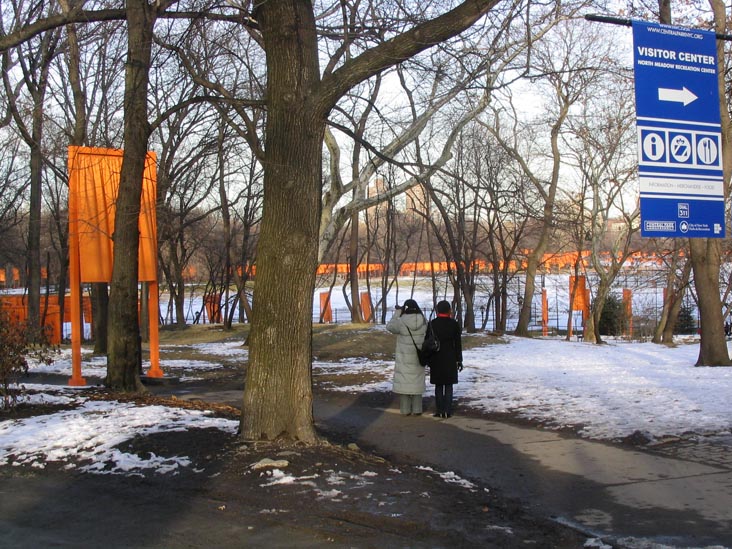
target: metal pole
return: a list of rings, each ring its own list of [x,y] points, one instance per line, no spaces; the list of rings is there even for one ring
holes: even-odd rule
[[[633,20],[624,18],[620,18],[595,14],[588,14],[584,16],[586,20],[590,21],[606,23],[624,26],[632,26]],[[720,40],[732,41],[732,35],[730,34],[715,33],[716,38]],[[691,31],[695,29],[687,28]]]

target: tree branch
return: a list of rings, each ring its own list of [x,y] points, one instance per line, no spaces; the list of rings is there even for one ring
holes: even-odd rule
[[[326,75],[321,82],[319,97],[314,101],[321,113],[326,114],[347,91],[357,84],[384,70],[460,33],[471,26],[497,4],[499,0],[466,0],[454,9],[434,19],[425,22],[381,44],[366,51],[354,59],[347,61],[330,75]]]

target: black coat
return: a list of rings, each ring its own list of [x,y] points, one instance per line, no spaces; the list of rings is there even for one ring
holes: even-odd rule
[[[452,318],[444,317],[437,317],[431,321],[432,328],[436,336],[440,341],[440,350],[435,354],[431,356],[429,361],[430,377],[430,384],[437,385],[456,384],[458,381],[458,362],[462,363],[461,331],[458,322]]]

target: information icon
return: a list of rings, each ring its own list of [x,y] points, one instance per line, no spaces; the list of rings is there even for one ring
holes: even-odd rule
[[[660,133],[650,132],[645,135],[643,142],[643,154],[649,161],[658,161],[664,156],[665,150],[665,145],[663,136]]]

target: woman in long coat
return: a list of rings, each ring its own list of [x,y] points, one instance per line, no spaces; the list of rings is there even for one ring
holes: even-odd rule
[[[436,411],[432,416],[446,418],[452,417],[453,385],[458,383],[458,372],[463,370],[462,359],[461,330],[457,321],[452,318],[450,302],[441,301],[436,305],[437,317],[430,322],[431,328],[440,342],[440,350],[429,358],[430,378],[430,383],[435,385]]]
[[[393,391],[400,395],[400,414],[405,415],[419,415],[423,412],[422,399],[426,387],[425,380],[425,368],[420,365],[415,345],[421,347],[426,331],[426,321],[416,301],[410,299],[405,301],[402,307],[397,306],[393,316],[386,326],[388,331],[397,335],[394,375],[393,382]]]

